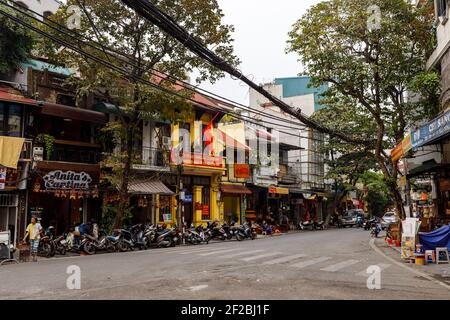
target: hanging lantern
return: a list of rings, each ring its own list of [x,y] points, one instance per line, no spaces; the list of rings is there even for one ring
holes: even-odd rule
[[[71,190],[70,193],[70,198],[71,200],[75,200],[77,195],[75,190]]]
[[[38,182],[37,181],[34,185],[33,191],[35,192],[39,192],[40,190],[40,183]]]
[[[95,186],[92,192],[92,197],[94,198],[98,198],[99,196],[99,191],[97,186]]]
[[[84,196],[84,191],[81,191],[81,190],[77,192],[77,195],[78,199],[82,199]]]
[[[56,190],[54,193],[54,196],[58,198],[61,196],[61,191],[60,190]]]
[[[67,198],[67,192],[65,191],[61,191],[60,194],[61,198]]]
[[[148,201],[146,196],[144,196],[143,201],[143,206],[144,208],[148,207]]]

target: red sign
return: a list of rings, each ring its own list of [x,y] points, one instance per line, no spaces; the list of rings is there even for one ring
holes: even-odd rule
[[[250,168],[248,164],[235,164],[234,167],[234,174],[235,178],[242,178],[246,179],[250,178]]]
[[[202,214],[205,215],[209,215],[209,206],[207,205],[203,205],[202,208]]]

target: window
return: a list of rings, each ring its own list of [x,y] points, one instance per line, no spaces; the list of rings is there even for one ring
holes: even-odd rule
[[[436,4],[438,17],[446,17],[447,15],[447,0],[436,0]]]
[[[0,134],[7,136],[18,137],[22,137],[22,107],[18,105],[6,104],[0,103]]]

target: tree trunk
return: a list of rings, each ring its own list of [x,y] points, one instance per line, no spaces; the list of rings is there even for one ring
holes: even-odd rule
[[[125,146],[126,152],[126,158],[124,163],[124,167],[122,171],[121,183],[119,193],[119,201],[117,213],[114,222],[114,228],[117,229],[122,227],[122,223],[124,215],[128,205],[129,199],[128,186],[132,167],[133,145],[133,131],[131,127],[132,126],[128,126],[125,140],[127,145]]]

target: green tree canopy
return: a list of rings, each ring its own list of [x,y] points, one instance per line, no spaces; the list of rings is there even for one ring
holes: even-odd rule
[[[32,34],[25,28],[18,25],[5,16],[0,15],[0,74],[9,72],[15,68],[19,67],[21,63],[27,61],[30,55],[34,43]],[[0,4],[0,10],[4,11],[12,15],[17,16],[17,13],[12,9]]]
[[[351,105],[364,115],[363,122],[366,129],[361,131],[361,135],[367,135],[377,142],[370,148],[379,168],[383,173],[399,212],[403,212],[402,200],[397,187],[397,178],[398,174],[397,163],[392,163],[386,150],[392,148],[403,139],[407,127],[414,122],[414,118],[421,110],[412,110],[413,105],[421,109],[421,104],[411,105],[407,100],[408,85],[414,77],[424,70],[425,62],[433,47],[432,20],[425,12],[428,8],[418,9],[407,1],[401,0],[331,0],[322,2],[310,8],[304,16],[296,22],[289,34],[288,51],[297,53],[306,73],[312,77],[314,86],[329,83],[328,97],[338,100],[345,99],[345,105]],[[359,119],[354,118],[349,127]],[[338,126],[344,120],[335,122]],[[366,123],[374,124],[367,127]],[[342,118],[348,115],[344,112]],[[339,117],[339,113],[334,114]]]

